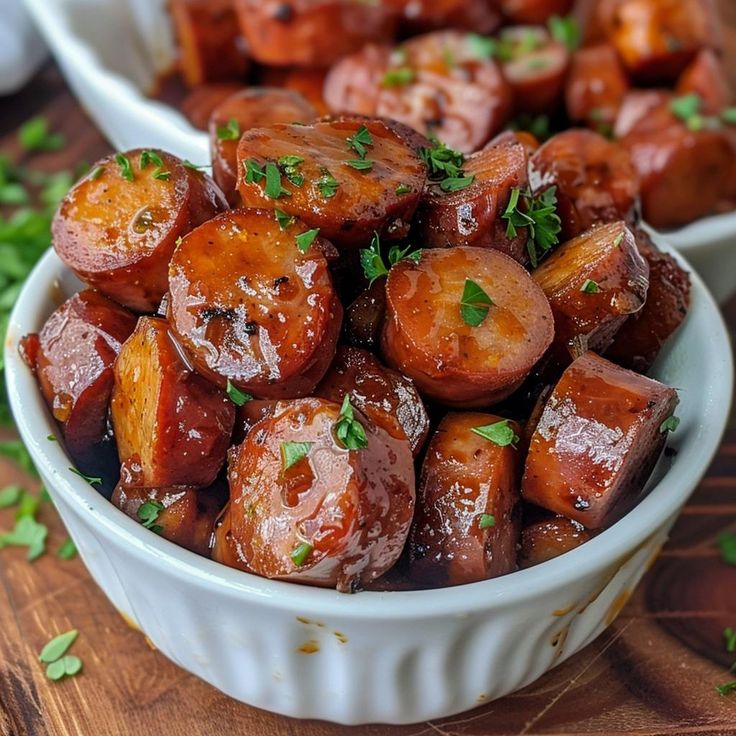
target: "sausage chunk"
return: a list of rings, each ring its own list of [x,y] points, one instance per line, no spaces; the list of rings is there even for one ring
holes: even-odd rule
[[[178,486],[167,488],[130,488],[118,483],[112,496],[111,502],[127,515],[168,540],[200,555],[209,557],[212,537],[216,520],[224,504],[224,500],[216,490]]]
[[[398,560],[407,538],[415,502],[413,459],[407,439],[396,439],[355,410],[320,399],[312,398],[280,403],[273,415],[257,423],[230,457],[230,502],[216,535],[214,559],[265,577],[285,579],[350,592],[382,575]],[[350,424],[347,440],[343,431]]]
[[[240,198],[237,192],[238,163],[237,158],[238,143],[243,132],[253,128],[265,127],[278,123],[308,123],[316,118],[317,112],[306,100],[296,93],[281,89],[273,89],[260,87],[243,90],[229,97],[214,109],[209,120],[208,127],[213,168],[213,178],[234,207],[239,203]]]
[[[564,16],[572,10],[575,0],[500,0],[500,6],[504,15],[511,24],[545,24],[554,15]]]
[[[389,365],[414,380],[422,394],[448,405],[465,408],[493,405],[510,395],[521,383],[551,344],[554,330],[552,313],[543,292],[520,265],[500,252],[489,249],[460,247],[449,249],[423,251],[419,262],[403,260],[391,269],[387,282],[387,313],[382,335],[382,351]]]
[[[612,135],[618,113],[630,86],[627,76],[615,49],[606,43],[577,50],[573,55],[571,67],[566,82],[566,107],[569,118],[575,122],[584,123],[589,127],[606,136]]]
[[[541,26],[517,26],[504,29],[499,36],[501,47],[503,51],[502,72],[511,87],[515,110],[524,113],[545,113],[555,109],[562,99],[565,80],[570,61],[570,55],[566,46],[551,37],[547,29]]]
[[[631,76],[642,82],[673,82],[700,49],[712,45],[717,32],[716,24],[710,0],[603,0],[599,5],[599,15],[604,31],[617,50]]]
[[[606,354],[607,358],[627,368],[643,373],[647,372],[654,363],[662,348],[684,320],[689,309],[691,284],[689,275],[670,254],[659,251],[644,232],[637,232],[637,244],[641,254],[649,264],[649,286],[646,303],[642,309],[624,324]]]
[[[356,346],[373,350],[378,349],[386,308],[385,279],[380,278],[363,291],[347,309],[345,317],[345,337],[349,343]]]
[[[124,154],[112,155],[98,162],[85,177],[74,186],[62,201],[52,223],[53,245],[60,258],[86,283],[127,307],[140,312],[155,312],[167,289],[167,270],[177,239],[227,207],[224,197],[212,180],[204,174],[186,166],[176,157],[161,151],[134,150]]]
[[[374,232],[394,241],[406,235],[426,180],[426,166],[401,135],[382,121],[346,118],[307,126],[279,125],[247,131],[241,138],[238,151],[240,165],[238,186],[245,206],[280,209],[299,218],[337,246],[345,248],[367,246]]]
[[[609,525],[629,509],[652,471],[666,441],[667,429],[666,420],[673,416],[678,400],[676,391],[653,380],[622,368],[592,353],[587,353],[575,361],[564,373],[547,403],[531,441],[522,482],[522,495],[524,500],[579,522],[590,530]]]
[[[399,17],[397,10],[382,2],[356,2],[352,0],[251,0],[234,0],[241,26],[253,58],[263,64],[277,66],[327,67],[368,42],[394,38]]]
[[[634,225],[636,219],[639,190],[636,173],[626,150],[593,131],[572,129],[556,135],[540,147],[530,160],[529,180],[535,194],[556,185],[557,201],[557,212],[562,221],[562,240],[570,239],[598,223],[622,220]]]
[[[579,522],[559,516],[535,522],[523,528],[521,535],[521,546],[519,556],[519,566],[523,569],[537,565],[557,557],[580,546],[591,539],[591,535]]]
[[[555,320],[555,353],[566,363],[570,355],[588,349],[600,352],[608,347],[621,327],[631,316],[641,310],[647,297],[649,268],[646,260],[639,254],[634,236],[623,222],[618,222],[596,226],[559,247],[532,274],[533,279],[541,288],[549,300]]]
[[[249,66],[244,47],[241,42],[237,17],[230,0],[172,0],[170,10],[180,50],[180,67],[184,81],[189,87],[195,87],[206,83],[240,79],[244,77]]]
[[[168,315],[173,329],[197,371],[223,389],[229,381],[239,389],[261,398],[289,398],[309,394],[326,372],[333,357],[341,326],[342,308],[333,287],[326,260],[321,251],[322,241],[296,220],[283,229],[270,210],[234,210],[223,214],[196,229],[182,240],[171,261]]]
[[[189,368],[165,320],[142,316],[135,331],[124,344],[114,367],[115,382],[112,394],[111,415],[120,459],[123,464],[122,478],[126,486],[142,488],[168,487],[182,485],[205,487],[213,483],[224,462],[235,420],[235,406],[226,394]]]
[[[196,86],[184,97],[179,106],[182,113],[194,127],[200,130],[207,130],[210,117],[214,109],[229,97],[244,89],[243,84],[234,82],[222,82]]]
[[[516,549],[519,537],[518,491],[519,461],[514,439],[519,427],[495,415],[478,413],[449,413],[443,419],[431,440],[423,463],[417,498],[417,510],[410,534],[409,549],[411,578],[429,587],[442,587],[475,582],[513,572],[516,567]],[[490,439],[477,434],[478,430],[492,433]]]
[[[717,115],[725,108],[730,105],[733,99],[733,93],[723,65],[716,54],[710,49],[703,49],[686,69],[677,81],[676,95],[697,94],[700,99],[702,112],[709,115]]]
[[[512,133],[506,133],[486,148],[466,158],[463,165],[464,176],[473,177],[472,185],[458,191],[444,191],[438,181],[427,187],[417,212],[415,223],[418,242],[427,248],[470,246],[498,249],[524,264],[528,259],[526,248],[527,232],[521,228],[514,237],[507,234],[507,222],[501,218],[508,205],[513,189],[526,189],[528,156],[524,146]]]
[[[452,148],[468,154],[479,149],[506,123],[511,107],[511,92],[496,63],[469,35],[456,31],[439,31],[411,39],[396,49],[370,46],[334,66],[325,81],[325,99],[335,112],[349,112],[391,118],[407,124],[425,135],[435,136]]]
[[[84,467],[93,462],[101,444],[109,439],[108,412],[113,383],[113,365],[122,345],[135,329],[137,319],[132,313],[94,290],[84,290],[74,295],[51,314],[38,336],[31,366],[35,371],[41,392],[55,419],[61,424],[67,449],[77,463]]]
[[[315,391],[316,396],[341,404],[347,394],[351,396],[351,403],[377,425],[383,427],[392,437],[407,438],[415,457],[423,446],[429,431],[429,418],[421,398],[410,380],[398,373],[383,366],[372,353],[355,347],[340,347],[330,370]]]
[[[273,67],[263,69],[259,81],[260,85],[281,88],[297,93],[313,106],[319,116],[328,115],[330,111],[324,99],[324,87],[327,69],[293,68],[277,68]]]
[[[483,34],[492,34],[502,22],[495,0],[388,0],[388,5],[393,4],[403,10],[403,26],[410,34],[423,33],[428,31],[449,28],[461,29]]]

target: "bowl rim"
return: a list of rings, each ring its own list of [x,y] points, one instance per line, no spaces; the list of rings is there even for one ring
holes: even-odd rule
[[[719,345],[721,369],[711,376],[713,401],[709,401],[708,432],[696,432],[701,462],[688,473],[665,473],[630,513],[584,545],[540,565],[489,580],[442,589],[388,592],[364,591],[356,595],[346,595],[333,590],[268,579],[217,563],[187,550],[148,531],[109,502],[91,486],[68,470],[71,462],[60,443],[47,441],[47,436],[58,431],[31,373],[16,350],[20,336],[39,328],[44,317],[43,304],[64,274],[70,273],[51,249],[43,256],[27,280],[10,318],[4,349],[9,400],[18,430],[43,478],[48,479],[52,498],[59,494],[85,524],[93,523],[146,564],[165,565],[167,573],[246,602],[250,600],[303,615],[307,612],[353,619],[379,620],[435,617],[439,615],[465,615],[536,598],[587,575],[598,573],[620,563],[678,511],[703,477],[719,446],[729,417],[733,395],[734,367],[728,332],[718,307],[702,281],[679,254],[666,247],[691,273],[695,308],[707,312]]]

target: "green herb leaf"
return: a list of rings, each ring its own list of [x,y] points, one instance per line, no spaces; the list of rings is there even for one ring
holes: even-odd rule
[[[365,449],[368,445],[367,435],[363,426],[355,417],[349,394],[346,394],[343,401],[338,419],[335,425],[335,434],[339,444],[346,449],[351,450],[358,450]]]
[[[131,163],[127,156],[126,157],[122,152],[115,155],[115,160],[120,170],[121,176],[126,180],[132,182],[135,178]]]
[[[480,518],[479,525],[480,529],[485,529],[490,528],[495,526],[496,522],[495,516],[488,514],[482,514]]]
[[[568,50],[572,52],[578,49],[580,45],[582,36],[580,26],[576,18],[572,16],[567,16],[563,17],[556,15],[552,15],[548,21],[548,28],[553,38],[560,43],[566,46]]]
[[[0,490],[0,509],[8,508],[18,504],[25,493],[24,489],[18,485],[10,485]]]
[[[24,123],[19,130],[18,136],[20,144],[26,151],[33,152],[50,152],[60,150],[65,144],[65,138],[60,134],[50,133],[49,124],[46,118],[40,116],[31,119]]]
[[[289,215],[283,211],[279,209],[275,209],[275,216],[281,230],[287,230],[296,221],[296,217]]]
[[[488,316],[490,309],[494,304],[490,296],[475,282],[469,279],[466,279],[460,305],[461,315],[466,324],[475,327],[479,326]]]
[[[361,171],[371,171],[375,162],[367,159],[355,159],[353,160],[344,161],[346,165],[356,170]]]
[[[701,97],[696,93],[688,93],[688,94],[673,98],[669,104],[670,111],[679,119],[687,123],[700,115],[702,103]]]
[[[360,260],[363,272],[370,285],[377,279],[388,274],[389,268],[403,260],[419,261],[421,257],[421,250],[411,251],[411,244],[403,249],[398,246],[392,246],[389,251],[388,258],[389,266],[385,262],[381,250],[380,236],[375,231],[369,248],[360,250]]]
[[[101,477],[89,476],[83,473],[77,469],[73,467],[69,467],[70,471],[84,480],[91,485],[100,485],[103,483],[103,479]]]
[[[157,152],[153,150],[143,150],[140,156],[139,165],[142,170],[151,164],[159,168],[163,168],[163,160]]]
[[[245,173],[245,179],[246,183],[258,183],[265,178],[266,174],[262,166],[254,159],[248,159],[243,162]]]
[[[730,125],[736,125],[736,107],[730,107],[725,109],[721,113],[721,119],[726,123]]]
[[[315,444],[312,442],[281,442],[282,470],[285,472],[300,461],[307,456],[311,448]]]
[[[391,88],[405,86],[410,84],[414,81],[416,76],[414,71],[411,67],[406,66],[390,69],[384,74],[381,83],[383,87]]]
[[[207,167],[203,165],[198,165],[193,163],[187,159],[183,159],[182,164],[184,167],[194,171],[199,172],[203,171]]]
[[[24,517],[35,517],[36,514],[40,505],[40,499],[36,496],[28,494],[23,494],[20,498],[18,506],[15,515],[16,521]]]
[[[736,652],[736,630],[731,627],[729,627],[724,630],[723,634],[725,641],[726,650],[728,653],[732,653]]]
[[[515,238],[518,234],[518,230],[522,228],[528,228],[527,248],[532,266],[537,267],[539,254],[543,254],[549,251],[559,240],[558,235],[561,230],[561,222],[556,210],[557,201],[556,194],[556,187],[551,187],[535,198],[528,192],[522,195],[521,191],[517,188],[512,189],[508,205],[502,216],[507,222],[506,237]]]
[[[104,166],[98,166],[90,172],[88,176],[92,180],[96,180],[101,177],[105,170]]]
[[[307,561],[313,551],[313,546],[306,542],[302,542],[296,546],[290,554],[290,558],[297,567],[301,567],[306,564]]]
[[[15,182],[0,184],[0,205],[15,206],[25,205],[29,202],[30,198],[26,189],[22,184]]]
[[[496,445],[500,447],[513,446],[514,448],[520,439],[511,426],[509,420],[503,420],[492,424],[473,428],[471,431]]]
[[[43,648],[39,655],[39,660],[44,663],[51,663],[60,659],[65,655],[77,638],[79,634],[79,630],[73,629],[51,639]]]
[[[718,545],[722,561],[727,564],[734,566],[736,566],[736,534],[728,532],[721,534],[718,540]]]
[[[362,124],[353,136],[347,138],[347,142],[348,148],[354,150],[362,160],[367,156],[367,148],[374,143],[372,135],[366,126]]]
[[[240,140],[241,132],[239,123],[237,119],[231,117],[225,126],[218,127],[216,132],[218,140],[231,141]]]
[[[723,696],[727,695],[732,692],[736,691],[736,681],[731,682],[722,685],[716,686],[716,689],[719,694]]]
[[[316,228],[297,235],[295,239],[298,249],[303,253],[307,252],[319,234],[320,230]]]
[[[679,426],[681,421],[679,417],[672,415],[663,421],[660,427],[660,433],[675,432]]]
[[[70,560],[77,556],[77,549],[72,539],[68,537],[62,544],[57,551],[57,555],[60,559],[65,560]]]
[[[600,292],[600,287],[598,283],[590,279],[586,279],[581,288],[580,291],[587,294],[595,294]]]
[[[158,534],[162,531],[162,527],[156,524],[160,513],[165,510],[164,504],[156,500],[147,500],[137,509],[137,516],[144,527]]]
[[[400,196],[406,194],[410,193],[414,190],[411,187],[405,184],[400,184],[395,188],[395,193]]]
[[[291,155],[287,155],[278,159],[278,164],[279,168],[290,182],[296,186],[299,187],[303,185],[305,178],[303,174],[299,170],[299,168],[304,161],[302,157]]]
[[[278,199],[284,196],[291,196],[291,192],[282,186],[281,173],[277,165],[269,161],[265,166],[265,170],[266,182],[264,191],[267,196],[272,199]]]
[[[462,190],[473,184],[475,179],[474,174],[470,176],[456,177],[449,177],[440,182],[440,188],[446,192],[453,192]]]
[[[317,180],[316,185],[321,195],[325,198],[331,198],[335,196],[339,187],[339,183],[329,171],[323,168],[321,177]]]
[[[462,176],[462,168],[464,164],[464,154],[460,152],[450,148],[444,143],[436,141],[432,148],[419,148],[419,154],[428,167],[430,175],[433,179],[454,178]]]
[[[237,406],[242,406],[253,398],[250,394],[243,392],[233,385],[229,378],[226,385],[226,393],[230,400]]]
[[[49,531],[46,526],[37,522],[31,515],[24,515],[16,521],[15,528],[11,531],[0,535],[0,548],[4,546],[19,546],[28,548],[27,555],[27,559],[33,561],[45,553],[45,540]]]
[[[471,54],[481,59],[485,59],[494,57],[497,51],[498,43],[494,38],[478,35],[480,34],[470,33],[465,36],[466,43]]]

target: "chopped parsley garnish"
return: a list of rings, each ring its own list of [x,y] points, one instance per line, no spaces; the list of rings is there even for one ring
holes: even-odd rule
[[[194,171],[199,172],[203,171],[206,167],[203,165],[198,165],[194,163],[187,159],[183,159],[182,164],[184,167]]]
[[[254,159],[246,159],[243,163],[245,171],[245,179],[246,183],[258,183],[264,179],[266,175],[264,168]]]
[[[729,565],[736,566],[736,534],[734,533],[727,532],[720,535],[718,541],[718,545],[722,561]]]
[[[312,229],[300,234],[295,238],[298,249],[303,253],[307,253],[312,244],[318,236],[320,231],[318,227],[317,229]]]
[[[500,447],[513,446],[515,447],[520,438],[514,431],[508,420],[503,420],[491,424],[473,428],[471,431],[496,445]]]
[[[672,415],[663,421],[660,427],[660,433],[675,432],[679,426],[681,421],[679,417]]]
[[[487,317],[491,307],[495,305],[490,296],[475,282],[466,278],[460,305],[460,310],[463,321],[467,324],[473,327],[479,326]]]
[[[349,394],[346,394],[343,401],[338,419],[335,425],[335,434],[339,444],[346,449],[351,450],[360,450],[366,448],[368,445],[367,435],[363,426],[358,419],[355,418],[354,410],[351,403]]]
[[[590,279],[586,279],[581,288],[580,291],[587,294],[595,294],[600,292],[600,288],[599,284],[595,281]]]
[[[736,630],[731,627],[729,627],[724,630],[723,634],[725,642],[726,650],[729,653],[736,653]]]
[[[471,185],[474,181],[474,176],[466,176],[463,170],[465,159],[463,153],[450,148],[444,143],[437,141],[432,148],[421,148],[418,153],[429,168],[430,179],[438,183],[442,191],[451,192],[458,191]]]
[[[377,279],[388,274],[390,267],[403,260],[419,261],[421,257],[421,250],[411,251],[411,245],[402,248],[395,245],[390,248],[388,255],[388,267],[382,255],[379,233],[374,233],[370,247],[360,251],[360,260],[363,272],[370,285]]]
[[[65,144],[65,139],[61,134],[50,132],[48,120],[44,117],[40,116],[29,120],[20,127],[18,134],[19,141],[24,150],[28,152],[51,152],[60,150]]]
[[[219,140],[230,141],[239,140],[241,133],[240,126],[238,120],[234,118],[230,118],[225,126],[219,127],[217,129],[217,137]]]
[[[491,58],[496,55],[498,43],[494,38],[471,33],[465,36],[466,43],[471,53],[478,58]]]
[[[414,190],[411,187],[405,184],[400,184],[395,188],[395,193],[400,196],[406,194],[410,193]]]
[[[317,180],[316,185],[322,197],[329,199],[336,195],[339,183],[327,169],[323,169],[321,177]]]
[[[77,554],[77,549],[72,539],[68,537],[62,544],[57,551],[57,556],[61,559],[67,561],[73,559]]]
[[[560,43],[566,46],[569,51],[573,52],[579,48],[581,41],[581,31],[580,26],[576,18],[572,16],[567,16],[563,17],[556,15],[552,15],[548,22],[548,28],[552,37]]]
[[[361,159],[365,159],[367,152],[367,148],[374,143],[372,135],[369,130],[365,125],[362,125],[353,136],[347,138],[347,144],[349,149],[354,150]]]
[[[387,87],[399,87],[411,84],[415,79],[415,71],[409,66],[397,67],[399,68],[390,69],[385,73],[382,79],[382,86]]]
[[[140,160],[140,166],[141,170],[145,169],[149,164],[153,164],[156,167],[152,175],[153,179],[169,181],[171,174],[169,171],[164,170],[164,164],[162,158],[154,151],[150,150],[146,150],[141,153]]]
[[[119,153],[115,155],[115,160],[120,170],[121,175],[125,180],[133,182],[135,178],[131,163],[127,156],[122,153]]]
[[[304,162],[304,158],[293,155],[289,155],[278,158],[278,166],[288,180],[293,184],[298,187],[303,185],[305,178],[303,174],[298,170],[300,165]]]
[[[277,165],[272,162],[268,162],[265,166],[265,172],[266,182],[264,191],[267,196],[272,199],[278,199],[284,196],[291,196],[291,192],[282,186],[281,173]]]
[[[726,123],[730,125],[736,125],[736,107],[730,107],[725,109],[721,113],[721,120]]]
[[[462,190],[473,184],[475,179],[474,174],[470,176],[456,177],[448,177],[440,182],[440,188],[446,192],[453,192]]]
[[[527,248],[532,266],[537,267],[539,255],[548,252],[559,240],[558,235],[561,230],[561,221],[556,210],[557,201],[556,194],[556,187],[553,186],[534,198],[529,192],[522,194],[519,188],[512,189],[508,205],[502,217],[507,221],[507,237],[512,238],[516,237],[520,228],[528,228]],[[523,204],[523,209],[519,206]]]
[[[163,504],[156,500],[147,500],[137,509],[137,516],[144,527],[158,534],[164,529],[156,523],[160,514],[165,508]]]
[[[372,160],[366,159],[356,159],[352,160],[345,161],[346,165],[356,170],[361,171],[371,171],[373,167],[374,163]]]
[[[45,541],[48,534],[47,526],[36,521],[34,517],[35,509],[33,509],[33,514],[26,509],[22,515],[18,514],[15,526],[10,532],[0,534],[0,549],[6,546],[12,546],[27,547],[27,560],[33,561],[45,553]]]
[[[719,694],[724,696],[732,692],[736,691],[736,680],[722,685],[716,686],[716,689]]]
[[[77,638],[79,632],[73,629],[50,640],[43,648],[39,656],[39,661],[47,665],[46,674],[49,679],[55,681],[78,674],[82,668],[82,662],[78,657],[66,654]]]
[[[480,516],[479,527],[481,529],[486,529],[491,528],[495,526],[496,522],[495,516],[491,514],[485,514],[485,513]]]
[[[89,177],[92,180],[96,180],[101,177],[105,170],[103,166],[98,166],[90,172]]]
[[[289,228],[296,220],[296,216],[291,216],[284,212],[284,211],[277,208],[275,211],[275,216],[281,230],[285,230]]]
[[[302,567],[307,561],[314,549],[312,545],[305,542],[301,542],[291,551],[290,557],[295,566]]]
[[[526,113],[522,113],[513,120],[509,126],[511,130],[526,131],[530,133],[536,138],[542,141],[548,139],[552,134],[549,116],[544,114],[534,115]]]
[[[25,493],[24,489],[18,485],[10,485],[0,490],[0,509],[8,508],[18,504]]]
[[[243,392],[233,385],[231,381],[228,378],[226,386],[226,393],[230,400],[237,406],[242,406],[253,398],[250,394]]]
[[[73,467],[67,468],[74,474],[81,478],[89,484],[92,485],[100,485],[103,483],[103,479],[101,477],[93,476],[89,476],[85,474],[77,469]]]
[[[282,442],[280,447],[282,462],[282,468],[284,472],[288,470],[307,456],[311,448],[315,444],[312,442]]]
[[[690,93],[672,99],[669,104],[670,111],[679,119],[682,120],[689,129],[694,131],[699,130],[703,127],[703,118],[701,114],[702,101],[700,96],[696,93]]]

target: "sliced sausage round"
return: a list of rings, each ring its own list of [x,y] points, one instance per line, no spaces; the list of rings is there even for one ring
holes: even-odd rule
[[[534,566],[555,558],[580,546],[591,539],[592,535],[579,522],[559,516],[555,516],[550,518],[535,522],[523,528],[521,535],[521,546],[519,554],[519,566],[524,569]]]
[[[139,312],[155,312],[167,289],[168,265],[178,238],[228,207],[224,197],[212,180],[204,174],[183,164],[179,159],[162,151],[146,151],[139,149],[123,154],[112,155],[96,163],[87,175],[73,187],[62,201],[52,223],[53,245],[60,258],[86,283],[127,307]]]
[[[401,261],[391,269],[387,282],[387,313],[382,335],[382,351],[389,365],[414,380],[422,394],[448,405],[466,408],[492,405],[511,394],[521,383],[551,344],[554,330],[552,314],[547,299],[525,270],[508,256],[491,249],[460,247],[449,249],[424,250],[419,261]]]
[[[503,14],[513,24],[545,24],[553,15],[564,16],[572,10],[575,0],[500,0],[500,4]]]
[[[448,28],[454,28],[466,30],[481,34],[492,34],[501,23],[501,17],[495,0],[387,0],[388,4],[398,6],[403,12],[403,26],[408,33],[413,34]]]
[[[230,501],[216,534],[214,559],[268,578],[278,578],[352,592],[386,572],[398,559],[407,539],[415,502],[413,457],[407,440],[395,438],[354,409],[349,421],[340,405],[320,399],[311,398],[280,403],[273,414],[258,422],[231,456],[229,472]],[[357,422],[364,433],[364,441],[346,447],[340,428],[346,421]],[[351,423],[353,440],[358,429]]]
[[[289,398],[309,394],[326,372],[333,357],[341,326],[342,308],[333,287],[326,260],[320,249],[322,240],[297,221],[282,229],[273,212],[265,210],[234,210],[223,214],[196,229],[182,240],[171,261],[168,317],[186,353],[199,373],[223,388],[228,381],[241,390],[261,398]]]
[[[244,84],[235,82],[223,82],[196,86],[184,97],[179,106],[181,111],[196,129],[207,131],[209,119],[214,109],[229,97],[244,89]]]
[[[378,347],[386,309],[385,279],[381,278],[377,280],[361,293],[346,310],[344,327],[346,339],[349,343],[358,347],[374,350]]]

